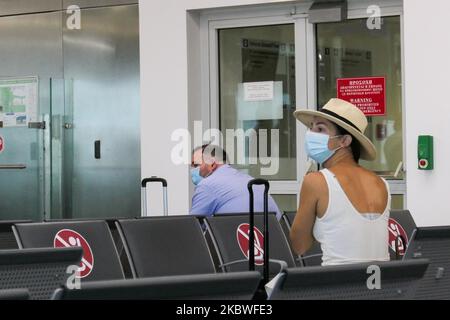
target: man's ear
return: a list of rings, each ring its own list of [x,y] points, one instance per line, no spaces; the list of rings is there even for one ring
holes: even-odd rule
[[[215,159],[214,159],[212,164],[211,162],[211,167],[214,171],[216,169],[218,165]]]

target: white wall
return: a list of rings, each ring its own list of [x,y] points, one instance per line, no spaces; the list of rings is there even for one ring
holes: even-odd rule
[[[450,88],[450,60],[446,57],[450,49],[450,41],[447,34],[450,3],[446,0],[406,0],[404,4],[405,101],[407,166],[407,205],[419,225],[450,225],[450,203],[446,200],[450,193],[450,171],[445,166],[450,163],[450,135],[448,130],[450,123],[450,107],[447,98]],[[171,142],[171,134],[176,129],[189,127],[188,100],[191,106],[200,99],[194,95],[188,96],[188,58],[187,25],[191,31],[198,28],[198,17],[192,16],[187,19],[187,10],[242,5],[282,2],[267,0],[144,0],[140,2],[141,36],[141,106],[142,156],[142,176],[158,175],[167,178],[169,183],[169,210],[171,214],[188,213],[190,201],[189,195],[190,181],[188,166],[176,166],[171,162],[170,155],[175,142]],[[419,134],[432,134],[435,139],[435,170],[431,172],[418,171],[417,166],[417,138]],[[160,194],[152,191],[151,208],[159,208]],[[189,56],[189,67],[199,66],[198,57]],[[198,39],[191,39],[190,48],[198,44]],[[191,88],[200,88],[195,84],[190,83]],[[424,16],[425,9],[431,10]]]
[[[450,86],[450,60],[447,55],[450,50],[450,40],[448,33],[450,4],[449,0],[404,0],[404,11],[405,95],[406,122],[408,207],[419,225],[427,226],[436,225],[450,225],[450,171],[447,166],[450,162],[450,104],[449,100]],[[420,134],[429,134],[434,136],[434,149],[435,169],[431,172],[417,170],[417,139]]]

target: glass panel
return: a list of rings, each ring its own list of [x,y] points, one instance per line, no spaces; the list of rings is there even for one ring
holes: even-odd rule
[[[224,145],[230,157],[230,161],[236,168],[244,170],[254,177],[261,177],[272,180],[296,180],[296,122],[292,114],[295,109],[295,53],[294,24],[278,25],[224,29],[219,31],[220,96],[220,129],[224,136]],[[232,136],[227,136],[230,131],[238,135],[237,129],[241,129],[249,135],[246,142],[241,144]],[[266,156],[273,157],[272,162],[262,162]],[[255,135],[251,136],[252,129],[256,131]],[[264,172],[261,168],[266,168],[269,172]],[[235,140],[234,148],[230,147]],[[254,149],[250,146],[259,146]],[[240,153],[243,157],[239,158]]]
[[[278,206],[281,211],[286,212],[293,212],[297,211],[298,204],[297,199],[297,195],[293,194],[288,195],[284,195],[276,194],[277,195],[271,194],[272,197]]]
[[[68,145],[65,132],[68,130],[65,127],[68,122],[65,118],[65,88],[68,87],[63,79],[53,78],[51,80],[51,120],[52,128],[50,137],[51,153],[51,185],[50,187],[51,199],[50,203],[51,209],[50,219],[60,219],[64,218],[65,207],[69,201],[64,186],[65,177],[64,173],[71,169],[64,161],[69,155],[64,148]]]
[[[42,13],[8,16],[0,16],[0,27],[1,33],[0,50],[1,54],[0,65],[0,78],[21,79],[27,77],[38,77],[38,97],[37,118],[31,122],[42,121],[50,112],[50,77],[62,77],[62,69],[61,30],[63,21],[62,17],[63,13],[59,11]],[[24,164],[26,169],[0,170],[0,219],[29,219],[39,221],[44,218],[44,212],[48,207],[48,189],[44,183],[50,172],[48,171],[49,158],[44,155],[44,141],[48,142],[48,136],[50,125],[47,118],[46,129],[29,129],[26,125],[0,128],[0,134],[4,139],[4,149],[0,156],[0,165],[11,164]],[[5,113],[8,109],[3,98],[1,104]],[[20,94],[14,93],[16,99],[21,100]],[[51,151],[46,148],[46,156]]]
[[[391,209],[396,209],[401,210],[405,209],[404,206],[404,195],[398,194],[394,195],[391,195]]]
[[[367,19],[350,20],[340,23],[317,24],[318,101],[320,106],[324,105],[330,98],[337,96],[336,79],[342,78],[380,76],[386,78],[386,116],[368,116],[369,125],[366,133],[376,147],[378,152],[377,160],[372,162],[361,161],[361,165],[366,167],[390,178],[394,178],[393,175],[403,158],[402,119],[402,93],[400,17],[382,17],[382,25],[380,30],[376,29],[372,30],[368,29],[366,25]],[[403,179],[401,175],[395,178]]]
[[[43,120],[38,106],[47,98],[49,85],[44,81],[38,82],[38,78],[18,78],[0,79],[0,106],[1,110],[0,121],[3,121],[3,128],[0,128],[0,137],[2,146],[0,148],[0,200],[0,220],[13,220],[28,219],[36,221],[42,220],[44,215],[43,190],[43,129],[28,129],[27,122],[35,122]],[[32,112],[29,107],[34,104],[36,100],[37,113]],[[22,100],[23,106],[19,106],[19,100]],[[21,118],[20,112],[24,113],[22,121]],[[32,92],[33,85],[37,91]]]
[[[140,215],[140,174],[139,83],[139,25],[138,4],[111,7],[83,9],[83,29],[76,32],[68,30],[62,18],[63,12],[42,13],[0,18],[0,27],[3,39],[14,39],[14,45],[9,41],[0,42],[0,78],[9,77],[18,80],[31,75],[39,80],[37,117],[33,122],[46,120],[46,130],[35,128],[29,129],[26,125],[0,128],[2,147],[0,151],[0,219],[30,219],[38,221],[48,218],[134,217]],[[6,120],[11,98],[20,101],[22,95],[9,91],[0,85],[0,120]],[[101,159],[94,158],[94,143],[97,139],[101,141]],[[22,164],[24,169],[8,166]],[[111,26],[106,33],[101,26]]]
[[[64,97],[55,97],[65,108],[59,107],[59,112],[64,116],[58,120],[67,124],[64,129],[63,162],[63,218],[81,219],[86,218],[135,217],[141,215],[140,200],[141,189],[139,103],[139,12],[137,5],[82,9],[83,27],[75,32],[63,27],[64,79]],[[108,33],[100,26],[109,26]]]

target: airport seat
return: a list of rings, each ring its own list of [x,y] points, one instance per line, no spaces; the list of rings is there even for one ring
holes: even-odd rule
[[[245,214],[222,214],[209,217],[205,219],[206,231],[210,237],[219,258],[219,266],[223,271],[230,272],[244,271],[249,269],[248,256],[248,231],[249,213]],[[275,215],[271,212],[269,215],[269,233],[270,255],[269,272],[272,276],[278,273],[281,269],[281,265],[273,260],[285,261],[285,267],[295,267],[295,262],[293,257],[287,240]],[[255,254],[256,270],[262,273],[263,269],[263,255],[258,249]],[[263,214],[259,213],[255,213],[255,227],[263,234]],[[255,235],[255,244],[263,250],[263,240],[259,241]],[[246,227],[247,225],[247,229],[241,229]]]
[[[119,256],[125,278],[132,278],[132,274],[127,255],[126,254],[124,246],[116,225],[116,221],[122,218],[106,218],[105,221],[108,226]],[[73,222],[78,221],[76,222],[85,221],[98,221],[98,219],[53,219],[51,220],[47,220],[44,222]]]
[[[299,259],[296,259],[297,265],[302,266],[320,266],[322,263],[322,252],[320,244],[316,240],[313,245],[300,259],[300,263],[298,263]],[[282,222],[285,226],[283,229],[290,244],[289,238],[289,234],[291,226],[294,220],[295,216],[297,212],[285,212],[282,218]],[[294,257],[299,257],[293,252]]]
[[[0,301],[4,301],[13,300],[11,301],[18,300],[30,300],[30,295],[28,289],[11,289],[7,290],[0,290]]]
[[[79,264],[82,256],[82,249],[77,247],[72,248],[48,248],[13,250],[4,250],[0,251],[0,290],[22,289],[27,289],[31,299],[35,300],[50,299],[56,289],[66,284],[70,275],[67,271],[68,267]]]
[[[203,299],[212,300],[251,300],[257,288],[261,276],[257,271],[248,272],[231,273],[227,274],[222,273],[216,274],[188,275],[145,278],[138,279],[92,282],[84,284],[81,290],[71,290],[66,287],[60,289],[55,292],[54,299],[71,300],[100,300],[104,299],[111,300],[163,300],[168,299],[199,300]]]
[[[18,245],[14,236],[14,234],[12,228],[13,225],[19,223],[28,223],[32,221],[24,220],[7,221],[3,220],[5,221],[0,221],[0,250],[17,249],[18,249]]]
[[[80,266],[80,275],[82,282],[119,279],[123,279],[124,275],[116,248],[110,231],[106,221],[77,221],[51,222],[24,224],[17,224],[13,226],[13,229],[20,248],[36,248],[62,246],[83,246],[83,257]]]
[[[430,264],[422,281],[421,282],[416,294],[415,299],[426,300],[424,299],[442,300],[446,300],[450,299],[450,226],[442,227],[420,227],[415,230],[413,234],[405,254],[403,261],[424,258],[430,260]]]
[[[398,259],[402,259],[412,235],[416,227],[415,222],[411,214],[408,210],[390,210],[390,219],[388,227],[390,241],[389,245],[389,249],[391,260]]]
[[[419,260],[378,262],[332,266],[321,266],[287,269],[281,274],[270,296],[270,300],[382,300],[413,299],[420,281],[424,275],[429,263],[428,258]],[[375,269],[379,267],[379,290],[377,287]]]
[[[135,278],[153,277],[179,275],[216,273],[211,255],[200,225],[197,219],[192,216],[171,216],[169,217],[150,217],[143,219],[136,219],[118,220],[117,225],[120,233],[130,262],[132,272]]]

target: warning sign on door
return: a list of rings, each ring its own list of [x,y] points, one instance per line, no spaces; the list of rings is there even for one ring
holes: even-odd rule
[[[0,136],[0,153],[2,153],[4,149],[4,140],[2,136]]]
[[[406,248],[408,244],[408,237],[403,227],[395,220],[391,218],[390,217],[388,225],[389,237],[389,246],[393,252],[397,253],[401,256],[405,255]],[[397,251],[398,248],[398,252]]]
[[[385,81],[385,77],[366,77],[362,78],[345,78],[337,79],[337,97],[341,99],[349,102],[357,106],[367,116],[384,116],[386,112]]]
[[[63,229],[58,232],[55,236],[54,241],[54,248],[75,247],[82,247],[83,251],[83,256],[81,260],[80,268],[78,270],[76,277],[79,278],[84,278],[88,276],[92,272],[94,265],[94,258],[93,253],[89,244],[84,237],[75,231],[68,229]]]
[[[236,232],[237,240],[240,248],[242,252],[247,259],[249,258],[249,236],[250,232],[249,231],[250,227],[248,223],[246,223],[239,225]],[[255,247],[254,251],[255,261],[255,265],[262,266],[264,263],[264,239],[263,235],[260,230],[255,227],[254,230],[254,236],[255,242],[254,240]]]

